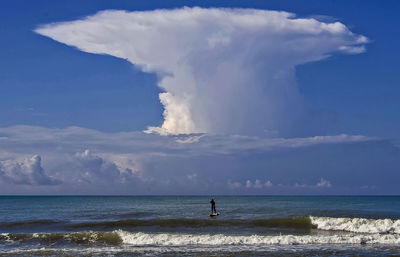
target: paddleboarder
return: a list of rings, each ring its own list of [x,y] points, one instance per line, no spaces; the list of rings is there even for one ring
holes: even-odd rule
[[[212,198],[210,202],[211,206],[211,213],[217,213],[216,210],[214,198],[213,200]]]

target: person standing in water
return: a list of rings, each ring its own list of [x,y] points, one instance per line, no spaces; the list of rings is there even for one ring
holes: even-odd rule
[[[216,213],[216,210],[215,203],[214,199],[211,199],[210,204],[211,202],[211,213]]]

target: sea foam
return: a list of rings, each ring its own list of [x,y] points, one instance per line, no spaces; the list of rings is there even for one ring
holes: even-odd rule
[[[312,225],[316,226],[317,229],[323,230],[327,230],[344,231],[360,233],[368,233],[391,234],[400,234],[400,220],[382,219],[376,219],[354,218],[343,218],[321,217],[311,217],[310,218]]]
[[[297,245],[320,244],[389,244],[394,245],[400,243],[400,235],[394,234],[380,235],[382,234],[359,234],[337,235],[292,235],[270,236],[253,235],[251,236],[238,236],[218,234],[214,235],[208,234],[184,234],[162,233],[148,233],[136,232],[136,233],[120,230],[115,232],[122,238],[123,244],[139,246],[149,245],[158,246],[165,246],[212,245],[216,246],[221,245]]]
[[[126,245],[135,246],[203,246],[242,246],[295,245],[335,245],[339,244],[356,245],[364,244],[373,245],[400,245],[400,234],[386,234],[348,233],[326,234],[294,235],[249,235],[209,234],[173,233],[157,233],[131,232],[123,230],[116,230],[111,232],[91,231],[87,231],[67,233],[45,233],[23,234],[14,234],[6,233],[0,234],[0,242],[36,243],[40,243],[44,245],[64,245],[70,243],[77,245],[110,246]]]

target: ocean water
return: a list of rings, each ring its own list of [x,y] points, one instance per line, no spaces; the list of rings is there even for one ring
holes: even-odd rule
[[[0,256],[400,256],[400,196],[215,196],[216,207],[221,216],[213,218],[207,217],[210,210],[210,196],[0,196]]]

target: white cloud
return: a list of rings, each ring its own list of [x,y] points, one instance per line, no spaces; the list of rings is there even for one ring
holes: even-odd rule
[[[197,174],[195,173],[187,175],[188,180],[193,181],[197,178]]]
[[[364,44],[368,41],[365,37],[354,34],[340,22],[324,22],[311,18],[296,18],[294,14],[284,12],[249,9],[182,8],[182,9],[128,12],[111,10],[102,12],[76,21],[49,24],[36,28],[36,32],[63,43],[76,47],[85,52],[110,55],[126,59],[146,72],[157,73],[160,79],[158,86],[165,91],[158,96],[164,107],[164,121],[161,127],[149,127],[148,132],[156,132],[162,134],[184,134],[202,132],[222,134],[250,134],[259,135],[267,131],[278,131],[281,136],[292,136],[296,134],[296,124],[307,124],[307,111],[296,84],[295,66],[323,59],[336,52],[355,54],[365,51]]]
[[[62,182],[47,175],[41,165],[41,158],[38,154],[31,157],[24,159],[20,161],[13,159],[6,160],[0,162],[0,179],[4,180],[4,181],[16,184],[33,185],[56,185]]]
[[[245,193],[267,191],[285,194],[294,191],[294,181],[313,181],[316,177],[324,179],[297,188],[303,193],[312,192],[331,185],[330,190],[340,190],[340,183],[336,182],[356,184],[359,188],[364,185],[373,184],[381,188],[380,180],[388,178],[394,182],[395,173],[390,173],[390,167],[385,170],[387,176],[379,176],[373,172],[383,158],[395,168],[398,162],[398,148],[391,146],[389,141],[366,137],[345,135],[301,138],[270,138],[230,135],[215,135],[205,134],[195,143],[178,143],[177,139],[184,140],[198,135],[163,136],[138,132],[105,133],[93,130],[75,127],[59,129],[30,126],[15,126],[0,129],[0,133],[5,139],[0,140],[0,155],[1,171],[0,192],[7,193],[21,192],[20,185],[33,187],[40,184],[62,182],[53,193],[166,193],[188,194],[213,192],[223,194],[228,192]],[[360,178],[356,181],[346,182],[349,172]],[[31,160],[33,154],[43,156],[43,162],[37,156]],[[335,181],[335,187],[325,177]],[[384,149],[377,153],[374,149]]]
[[[323,178],[322,178],[314,185],[308,185],[310,184],[300,183],[296,182],[294,186],[300,188],[316,188],[314,187],[321,188],[328,188],[332,187],[332,186],[331,182]]]
[[[316,185],[317,187],[330,188],[332,186],[331,182],[325,179],[321,178],[320,180]]]
[[[272,182],[268,180],[267,180],[264,185],[265,187],[269,187],[273,186]]]
[[[0,141],[0,149],[7,149],[8,151],[0,152],[0,161],[3,156],[8,156],[15,151],[19,153],[32,154],[42,149],[65,153],[73,155],[78,151],[83,151],[86,149],[103,154],[108,154],[110,158],[114,159],[119,158],[121,163],[129,161],[129,157],[133,154],[139,157],[146,153],[146,156],[153,155],[161,156],[172,155],[227,154],[253,150],[265,151],[289,148],[289,149],[305,147],[324,144],[337,144],[376,141],[381,139],[357,135],[348,135],[344,134],[332,136],[320,136],[300,138],[274,138],[256,137],[233,135],[213,135],[207,134],[203,135],[173,136],[161,136],[154,134],[147,134],[140,132],[132,132],[104,133],[99,131],[77,127],[69,127],[62,129],[55,129],[33,126],[11,126],[13,127],[0,128],[0,132],[8,138]],[[188,138],[194,142],[188,143]],[[185,140],[187,143],[181,143]],[[196,140],[191,139],[193,136]]]
[[[247,180],[245,184],[246,188],[256,188],[254,189],[268,188],[273,186],[272,182],[268,180],[264,183],[260,180],[256,178],[254,182],[251,182],[251,180]]]
[[[205,137],[204,133],[203,135],[197,135],[199,136],[193,135],[195,136],[189,136],[182,138],[178,138],[176,141],[176,142],[181,143],[195,143],[199,141],[204,135]]]
[[[79,169],[81,174],[82,174],[86,181],[90,181],[98,177],[111,181],[119,178],[120,172],[117,166],[113,162],[109,162],[98,156],[92,155],[90,151],[87,149],[81,153],[76,153],[76,159],[79,165]]]
[[[242,184],[241,183],[236,181],[237,182],[233,182],[230,180],[228,180],[228,188],[233,189],[237,189],[242,187]]]
[[[332,186],[331,182],[323,178],[322,178],[314,185],[312,185],[304,183],[300,183],[296,182],[293,186],[293,184],[279,184],[275,185],[269,180],[265,180],[267,181],[263,183],[260,179],[255,179],[254,182],[250,180],[246,180],[244,184],[246,189],[259,189],[272,188],[274,187],[275,189],[279,187],[282,188],[289,190],[294,189],[292,188],[306,189],[327,188],[331,188]],[[240,189],[242,185],[240,182],[233,182],[230,180],[228,180],[228,187],[231,189]],[[366,187],[361,187],[364,188],[368,188]]]
[[[86,183],[125,183],[133,179],[139,179],[141,174],[135,169],[135,165],[132,159],[126,160],[126,157],[122,155],[123,156],[106,155],[102,157],[92,154],[90,150],[87,149],[82,152],[77,152],[74,157],[71,167],[75,172],[73,179],[76,181]],[[76,168],[74,164],[77,164]]]
[[[260,180],[256,179],[254,183],[254,188],[262,188],[263,186],[263,185]]]
[[[247,180],[245,185],[247,189],[248,188],[252,188],[253,186],[252,182],[249,180]]]

